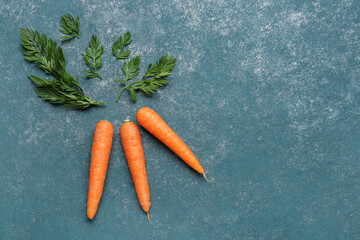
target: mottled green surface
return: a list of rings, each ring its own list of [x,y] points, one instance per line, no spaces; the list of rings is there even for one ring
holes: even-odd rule
[[[359,239],[360,167],[360,47],[360,2],[354,0],[332,1],[283,1],[267,0],[245,1],[91,1],[2,1],[0,5],[0,152],[0,239]],[[19,27],[34,28],[59,41],[58,25],[61,15],[69,13],[80,16],[80,38],[62,44],[68,64],[68,71],[78,76],[84,91],[94,99],[107,102],[106,106],[80,111],[71,110],[49,104],[37,97],[27,74],[45,76],[33,65],[23,60],[19,38]],[[141,128],[152,198],[151,224],[139,206],[121,146],[118,130],[124,118],[134,121],[137,110],[148,105],[157,111],[193,150],[210,177],[215,177],[214,191],[211,185],[188,167],[158,141]],[[124,61],[114,59],[111,53],[111,44],[127,30],[131,31],[133,56],[142,55],[142,74],[146,65],[168,52],[179,60],[168,85],[151,98],[139,93],[137,104],[131,103],[130,93],[125,93],[117,104],[114,100],[121,89],[116,74]],[[86,208],[90,153],[94,129],[97,122],[105,118],[112,122],[115,130],[113,145],[103,197],[94,221],[87,220]],[[80,71],[86,66],[81,57],[92,34],[97,34],[104,47],[103,65],[99,72],[105,79],[85,80]]]

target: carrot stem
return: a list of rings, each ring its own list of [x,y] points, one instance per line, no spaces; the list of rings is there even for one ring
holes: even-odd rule
[[[116,102],[118,102],[120,97],[122,94],[127,88],[127,86],[125,86],[120,93],[117,98]]]

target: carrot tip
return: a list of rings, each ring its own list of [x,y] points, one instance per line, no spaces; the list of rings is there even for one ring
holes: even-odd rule
[[[203,175],[207,182],[213,182],[214,180],[214,178],[213,178],[210,180],[208,180],[205,173]]]
[[[147,214],[148,222],[150,222],[150,219],[148,211]]]
[[[92,215],[88,214],[88,218],[91,220],[93,220],[94,216],[95,215]]]

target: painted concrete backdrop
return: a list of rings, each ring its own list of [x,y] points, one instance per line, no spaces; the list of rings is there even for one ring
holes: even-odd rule
[[[331,1],[326,0],[306,1],[297,0],[211,1],[184,0],[180,1],[143,0],[105,1],[88,0],[76,1],[0,1],[0,239],[360,239],[360,108],[360,2],[353,0]],[[216,178],[213,187],[145,130],[141,128],[152,201],[149,224],[138,203],[128,168],[120,142],[119,127],[125,118],[136,122],[135,113],[143,106],[151,107],[161,115],[195,153],[209,177]],[[66,56],[68,71],[79,77],[79,82],[86,93],[96,100],[107,102],[105,106],[90,108],[84,111],[71,110],[45,102],[36,95],[34,84],[27,78],[27,74],[46,77],[35,65],[24,60],[21,50],[19,30],[22,26],[35,29],[58,41]],[[116,75],[124,61],[115,59],[111,53],[112,43],[126,31],[131,31],[133,41],[129,47],[134,55],[142,56],[141,75],[145,72],[146,66],[166,53],[175,56],[178,62],[170,78],[170,83],[150,98],[138,92],[137,103],[133,103],[128,92],[124,93],[119,102],[114,102],[121,88]],[[114,124],[114,137],[105,186],[98,212],[93,222],[87,219],[86,207],[91,145],[96,123],[105,117]],[[104,47],[103,64],[99,71],[104,79],[86,80],[82,74],[85,64],[81,57],[92,34],[96,34]],[[58,28],[60,17],[68,13],[80,17],[80,38],[60,44]]]

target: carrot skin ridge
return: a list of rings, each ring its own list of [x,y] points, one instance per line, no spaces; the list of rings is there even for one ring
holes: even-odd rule
[[[155,111],[148,107],[142,107],[137,113],[136,117],[139,124],[143,127],[168,147],[178,156],[184,161],[192,168],[201,174],[204,174],[204,170],[198,160],[193,153],[189,148],[180,138],[167,124]]]
[[[145,158],[141,141],[141,137],[140,132],[138,127],[134,122],[127,121],[121,125],[120,130],[120,134],[121,142],[127,161],[132,178],[137,196],[140,205],[144,211],[147,215],[151,206],[151,202],[149,185],[146,170]]]
[[[89,219],[93,219],[97,211],[100,200],[103,192],[103,188],[106,176],[107,168],[111,150],[113,134],[113,127],[111,123],[106,120],[100,120],[96,126],[94,136],[92,148],[89,178],[88,203],[87,201],[87,214]]]

